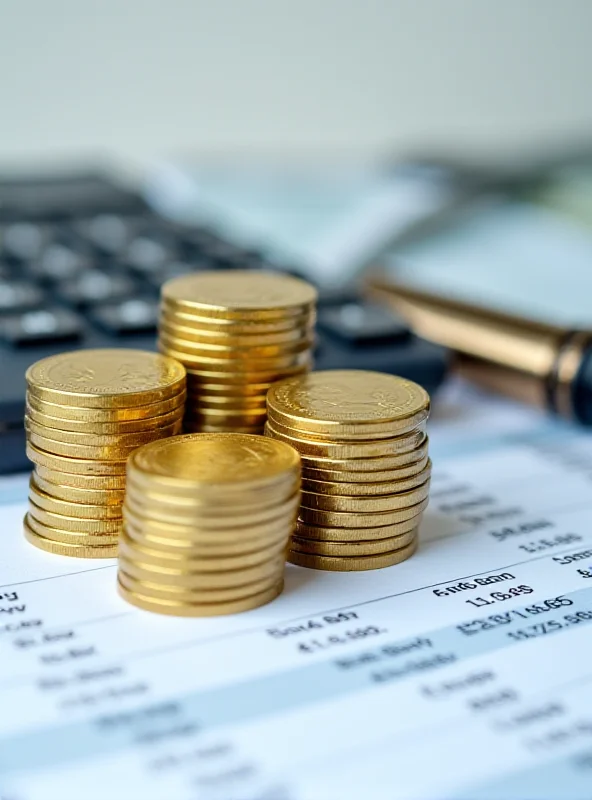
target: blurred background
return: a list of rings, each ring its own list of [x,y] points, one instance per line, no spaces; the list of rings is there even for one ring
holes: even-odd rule
[[[519,149],[583,137],[592,130],[591,69],[592,2],[583,0],[275,0],[0,0],[2,43],[0,50],[0,166],[18,165],[19,161],[115,154],[142,165],[156,156],[266,153],[330,157],[375,156],[433,148],[494,159]]]
[[[434,393],[461,361],[473,359],[487,374],[487,385],[592,425],[592,336],[577,345],[578,364],[568,363],[569,382],[558,380],[574,327],[591,327],[592,261],[592,0],[153,0],[0,0],[0,361],[0,473],[29,468],[24,451],[25,371],[31,363],[68,347],[155,347],[161,286],[170,279],[204,269],[272,269],[307,278],[321,289],[314,356],[317,369],[368,368],[409,377]],[[521,345],[542,338],[530,320],[563,326],[543,359],[547,373],[540,375],[540,354]],[[477,306],[476,319],[450,335],[446,297]],[[481,306],[521,316],[516,342],[496,319],[489,333]],[[435,293],[429,314],[400,296],[402,282],[416,292]],[[489,379],[501,367],[511,373],[502,385]],[[563,395],[551,403],[551,386]]]

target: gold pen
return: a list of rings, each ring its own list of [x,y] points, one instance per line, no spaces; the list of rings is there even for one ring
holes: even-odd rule
[[[377,300],[385,301],[408,322],[418,335],[454,350],[456,368],[465,376],[483,387],[548,410],[586,425],[592,425],[592,330],[569,329],[501,312],[416,289],[375,274],[367,279],[367,292]]]

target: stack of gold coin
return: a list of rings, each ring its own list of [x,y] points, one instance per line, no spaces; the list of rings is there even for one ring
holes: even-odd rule
[[[122,522],[126,461],[129,455],[142,444],[174,435],[181,431],[186,393],[184,367],[173,359],[154,353],[122,349],[84,350],[54,356],[37,362],[27,372],[27,407],[25,420],[28,456],[35,466],[30,484],[29,509],[24,522],[25,537],[34,545],[52,553],[88,558],[115,557]]]
[[[266,392],[275,381],[309,371],[311,367],[315,317],[316,290],[304,281],[285,275],[252,271],[230,271],[195,274],[171,280],[163,286],[158,346],[162,352],[179,360],[187,369],[188,400],[186,409],[185,430],[192,432],[225,432],[262,433],[266,415]]]
[[[121,595],[131,603],[149,611],[180,616],[209,616],[236,613],[254,608],[273,600],[282,590],[287,548],[295,524],[300,497],[300,458],[293,448],[260,436],[232,433],[197,433],[146,445],[135,452],[128,461],[127,486],[124,507],[124,525],[120,540],[118,586]]]
[[[429,396],[420,386],[408,380],[375,372],[338,370],[316,373],[280,382],[270,389],[268,396],[268,421],[264,430],[268,436],[290,444],[300,452],[302,460],[302,503],[289,555],[291,563],[313,568],[340,571],[373,569],[393,565],[411,556],[417,547],[419,522],[427,504],[431,470],[425,424],[429,413]]]

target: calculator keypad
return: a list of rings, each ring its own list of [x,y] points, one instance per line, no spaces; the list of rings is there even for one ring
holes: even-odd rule
[[[30,363],[67,348],[124,346],[151,349],[155,348],[160,287],[171,278],[202,270],[273,269],[306,278],[299,265],[272,260],[262,249],[240,246],[204,226],[187,227],[158,216],[139,196],[121,189],[100,176],[91,175],[78,179],[65,178],[23,185],[0,181],[0,362],[3,368],[0,384],[0,429],[22,424],[25,393],[24,374]],[[404,323],[385,310],[365,302],[353,288],[349,287],[319,293],[318,330],[315,363],[318,369],[345,368],[375,369],[407,375],[433,391],[443,377],[447,361],[441,349],[413,337]],[[0,473],[20,463],[25,470],[24,432],[22,454],[6,453],[0,432]]]

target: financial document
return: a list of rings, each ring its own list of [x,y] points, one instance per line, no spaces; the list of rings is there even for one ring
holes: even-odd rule
[[[128,606],[115,591],[116,562],[67,559],[37,551],[22,538],[21,521],[26,509],[26,478],[13,478],[0,484],[0,796],[4,800],[393,800],[582,800],[592,797],[592,436],[523,408],[471,394],[455,386],[440,401],[430,431],[434,469],[430,502],[421,531],[419,552],[407,562],[384,570],[356,573],[325,573],[287,565],[285,592],[271,604],[248,613],[215,619],[178,619],[153,615]]]

